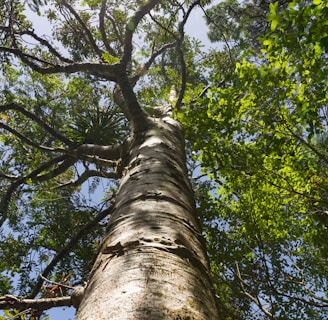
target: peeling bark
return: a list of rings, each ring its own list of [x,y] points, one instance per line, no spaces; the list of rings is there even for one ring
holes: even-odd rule
[[[124,166],[123,175],[107,233],[95,263],[81,303],[79,307],[76,320],[105,319],[143,320],[180,319],[201,319],[206,320],[219,319],[209,273],[209,267],[202,241],[200,228],[195,212],[194,196],[187,175],[184,146],[184,140],[180,124],[167,116],[162,119],[151,119],[147,129],[134,135]]]

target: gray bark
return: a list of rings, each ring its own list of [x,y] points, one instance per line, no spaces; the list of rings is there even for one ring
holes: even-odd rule
[[[183,133],[179,123],[168,117],[161,119],[151,119],[146,130],[134,134],[126,159],[123,163],[123,175],[108,230],[90,276],[85,292],[77,313],[77,320],[107,319],[123,320],[200,319],[206,320],[219,319],[209,273],[209,266],[202,240],[200,228],[195,212],[194,196],[187,175]]]

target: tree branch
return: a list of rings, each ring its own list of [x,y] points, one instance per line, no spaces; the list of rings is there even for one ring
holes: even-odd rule
[[[47,169],[53,165],[67,159],[67,155],[62,155],[57,157],[50,160],[28,174],[20,177],[9,186],[9,187],[2,198],[0,204],[0,214],[2,215],[0,218],[0,228],[7,218],[7,209],[13,193],[18,187],[24,183],[29,179],[31,179],[36,178],[38,174]]]
[[[289,131],[292,136],[303,144],[319,157],[322,160],[326,163],[328,163],[328,159],[326,155],[323,154],[319,151],[312,145],[309,143],[304,139],[302,137],[295,133],[295,128],[291,128],[287,123],[288,122],[284,122],[283,124],[285,128]]]
[[[201,4],[200,6],[201,10],[202,10],[204,15],[208,21],[214,25],[220,32],[223,38],[225,44],[227,48],[230,60],[232,64],[235,64],[235,60],[233,57],[231,49],[228,41],[224,33],[218,24],[209,16],[207,12]]]
[[[235,274],[237,277],[240,283],[242,288],[242,292],[241,293],[253,301],[259,308],[266,315],[271,319],[273,319],[273,315],[263,306],[259,298],[257,297],[255,297],[246,291],[244,285],[248,286],[242,278],[241,275],[238,264],[237,260],[235,263],[236,267],[236,271]]]
[[[0,219],[0,226],[3,224],[7,217],[7,211],[9,203],[13,193],[19,186],[23,184],[29,179],[40,182],[48,180],[63,173],[79,159],[84,159],[92,163],[101,164],[111,167],[115,167],[118,162],[107,159],[111,157],[118,159],[121,157],[122,147],[119,145],[105,146],[101,146],[89,144],[84,144],[73,150],[67,150],[59,148],[47,148],[47,151],[55,151],[64,153],[64,155],[59,156],[50,160],[27,175],[19,177],[11,184],[2,198],[0,204],[0,212],[2,215]],[[62,162],[58,167],[44,174],[38,175],[42,172],[45,171],[53,165],[58,163]],[[111,177],[117,178],[117,175],[112,174]],[[98,154],[105,157],[105,159],[98,156]],[[12,176],[10,180],[14,180]],[[36,145],[37,147],[41,146]]]
[[[85,170],[75,181],[71,181],[67,183],[61,185],[56,188],[58,188],[69,187],[67,186],[76,187],[82,185],[88,178],[93,177],[99,177],[111,179],[119,179],[121,176],[121,174],[117,172],[104,172],[96,170]]]
[[[71,297],[69,296],[52,298],[30,299],[26,299],[13,295],[6,295],[0,297],[0,309],[4,310],[9,309],[14,309],[23,310],[27,309],[46,310],[55,307],[72,306]]]
[[[79,23],[86,34],[88,42],[90,43],[95,52],[99,57],[102,61],[102,56],[103,52],[97,45],[89,29],[79,15],[71,5],[65,0],[61,0],[60,2],[64,5],[75,18]]]
[[[177,100],[174,107],[178,110],[179,110],[182,104],[182,101],[185,93],[187,80],[187,69],[182,48],[181,49],[184,39],[184,28],[187,21],[194,7],[200,4],[200,0],[196,0],[198,1],[194,1],[189,7],[188,10],[184,15],[183,19],[179,25],[179,37],[177,43],[177,49],[180,62],[181,70],[181,88],[179,91],[178,99]]]
[[[114,50],[110,45],[106,34],[105,27],[104,19],[105,17],[107,0],[103,0],[101,6],[101,8],[99,14],[99,28],[102,38],[104,44],[106,49],[111,55],[116,56],[117,56],[116,52]]]
[[[113,94],[115,102],[117,103],[129,121],[131,129],[134,133],[138,131],[142,131],[149,123],[147,112],[142,109],[134,92],[132,86],[128,77],[124,70],[118,76],[118,86],[115,87]]]
[[[124,47],[124,44],[123,35],[117,27],[115,21],[112,16],[108,15],[106,15],[106,18],[108,18],[112,24],[115,35],[121,46]]]
[[[69,146],[73,146],[74,142],[71,141],[63,135],[55,130],[38,117],[33,113],[27,110],[23,107],[15,103],[9,103],[11,104],[7,104],[0,106],[0,111],[13,110],[19,111],[21,113],[32,120],[37,123],[44,129],[54,137]]]
[[[0,172],[0,178],[3,178],[9,180],[16,180],[20,177],[18,176],[10,175],[6,174]]]
[[[176,46],[176,41],[169,43],[162,46],[161,48],[154,52],[148,60],[138,72],[135,76],[131,78],[131,83],[133,87],[134,87],[140,78],[146,74],[146,73],[149,69],[156,58],[166,50],[170,48],[172,48]]]
[[[57,253],[49,264],[42,273],[42,277],[47,277],[59,261],[65,256],[70,253],[71,250],[78,242],[82,238],[103,219],[107,216],[111,214],[111,213],[114,208],[115,203],[112,203],[111,206],[97,214],[94,219],[87,224],[81,229],[79,230],[77,234],[73,236],[63,249]],[[29,295],[29,298],[34,298],[38,294],[43,282],[43,280],[40,276],[32,291]]]
[[[47,172],[47,173],[40,175],[39,175],[32,179],[34,181],[42,182],[47,181],[53,178],[58,176],[68,170],[78,159],[76,158],[69,158],[65,160],[59,165],[59,166],[52,170]]]
[[[58,148],[54,148],[41,145],[27,138],[26,136],[7,125],[1,122],[0,123],[0,128],[2,128],[10,132],[19,139],[23,142],[27,143],[26,144],[38,149],[45,151],[52,152],[60,151],[62,149]],[[64,152],[64,149],[63,150]]]
[[[308,300],[307,299],[295,296],[292,296],[280,291],[275,289],[276,293],[282,296],[289,298],[289,299],[303,302],[305,304],[321,308],[326,308],[328,307],[328,303],[326,299],[326,303],[322,303],[314,301]]]
[[[70,59],[63,57],[48,41],[40,37],[32,31],[28,30],[26,30],[22,32],[17,33],[20,35],[28,35],[35,39],[36,40],[41,44],[47,47],[50,53],[54,55],[55,57],[59,58],[62,62],[67,63],[72,63],[74,62]]]
[[[122,146],[123,145],[117,144],[112,145],[108,146],[104,146],[91,144],[82,144],[73,151],[78,155],[88,155],[93,156],[93,155],[106,159],[117,160],[121,158]]]
[[[62,65],[56,65],[47,61],[42,60],[36,57],[26,53],[19,49],[9,48],[4,47],[0,45],[0,51],[6,52],[10,53],[19,58],[19,59],[33,70],[41,74],[48,74],[61,73],[70,74],[80,72],[86,72],[93,75],[110,81],[117,82],[117,73],[122,69],[120,63],[112,64],[88,63],[77,63]],[[47,65],[47,67],[42,65]]]
[[[125,66],[131,61],[132,49],[133,51],[132,41],[133,35],[138,25],[144,16],[150,12],[155,6],[161,2],[160,0],[151,0],[151,1],[140,7],[140,8],[135,14],[128,22],[127,26],[126,27],[124,39],[124,46],[123,55],[121,60],[124,66]]]

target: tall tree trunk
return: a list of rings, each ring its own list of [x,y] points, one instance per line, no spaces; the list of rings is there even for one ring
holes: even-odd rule
[[[134,135],[131,139],[131,144],[127,154],[122,178],[107,233],[95,263],[81,303],[79,307],[76,319],[81,320],[104,319],[141,320],[182,319],[200,319],[207,320],[218,319],[217,311],[209,273],[209,267],[202,241],[200,228],[195,213],[194,197],[187,175],[183,133],[180,124],[168,117],[161,119],[151,119],[147,129]]]

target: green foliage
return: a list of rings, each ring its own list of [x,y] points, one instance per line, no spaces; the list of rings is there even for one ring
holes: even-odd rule
[[[256,317],[253,310],[261,310],[264,318],[285,319],[322,319],[328,316],[325,307],[328,300],[326,289],[327,277],[327,217],[328,157],[326,139],[328,98],[326,90],[328,76],[326,39],[327,35],[327,4],[322,2],[308,3],[295,0],[282,10],[278,1],[268,6],[271,26],[261,37],[262,47],[255,51],[251,42],[248,50],[240,51],[236,59],[234,75],[218,74],[204,99],[185,109],[178,117],[185,125],[187,137],[192,143],[204,171],[212,182],[211,189],[202,187],[199,209],[204,225],[212,267],[221,306],[226,319],[252,319]],[[206,197],[213,200],[207,200],[205,207],[203,202]],[[251,41],[251,36],[241,41]]]
[[[271,23],[271,30],[274,31],[275,31],[278,25],[281,21],[281,17],[279,13],[278,12],[278,7],[279,3],[277,0],[277,2],[269,4],[270,13],[268,16],[268,21],[272,22]]]
[[[119,62],[120,60],[119,58],[112,55],[107,52],[106,52],[102,54],[102,57],[105,62],[109,64],[113,64]]]
[[[85,194],[92,194],[101,181],[98,177],[88,182],[89,188],[81,195],[81,186],[70,185],[71,181],[78,179],[87,165],[80,163],[67,169],[60,175],[55,173],[60,163],[55,163],[38,175],[51,178],[51,180],[30,178],[12,194],[8,209],[8,218],[5,230],[1,235],[0,251],[1,255],[0,269],[1,273],[0,282],[1,294],[15,292],[24,296],[30,294],[40,273],[67,244],[70,239],[82,228],[93,220],[95,215],[103,206],[106,200],[91,203]],[[80,77],[43,76],[35,72],[14,65],[2,64],[2,104],[14,103],[23,106],[26,111],[31,113],[74,144],[86,143],[108,145],[121,142],[127,129],[126,122],[114,106],[111,94],[103,84],[94,80]],[[1,174],[17,175],[31,172],[61,154],[54,152],[46,152],[22,141],[14,132],[10,132],[1,127],[1,143],[0,147],[1,157]],[[78,283],[86,279],[90,269],[90,262],[97,249],[94,241],[104,233],[102,226],[88,232],[70,252],[58,262],[53,271],[55,281],[59,280],[62,272],[72,274],[71,281]],[[15,109],[0,110],[2,123],[13,128],[35,144],[51,148],[66,148],[65,142],[54,136],[32,118],[27,117],[25,113]],[[0,184],[1,200],[5,197],[11,182],[2,179]],[[105,189],[108,183],[102,182]],[[13,283],[12,278],[18,279]]]
[[[21,1],[1,1],[0,8],[1,35],[0,152],[0,190],[2,199],[8,198],[5,229],[0,236],[0,291],[28,295],[41,295],[39,290],[34,291],[39,273],[55,262],[47,277],[59,282],[63,272],[70,274],[72,283],[82,283],[87,277],[98,242],[104,232],[102,224],[85,229],[115,194],[116,185],[99,177],[107,171],[100,163],[89,163],[85,159],[68,162],[62,156],[84,143],[106,146],[123,142],[129,133],[127,124],[114,101],[112,84],[108,84],[107,66],[119,64],[123,56],[131,49],[133,56],[127,63],[127,74],[140,104],[151,107],[167,102],[171,86],[185,90],[184,105],[173,113],[185,126],[190,167],[194,169],[200,164],[203,178],[194,183],[199,216],[204,229],[222,319],[322,319],[327,318],[328,201],[327,94],[328,6],[322,0],[304,1],[222,1],[205,11],[211,40],[224,42],[224,50],[204,52],[200,42],[182,34],[182,20],[193,1],[163,1],[138,23],[134,13],[142,8],[146,1],[106,1],[95,0],[75,1],[28,1],[27,5],[51,24],[51,40],[38,38]],[[102,184],[110,196],[95,200],[91,198]],[[80,230],[86,231],[74,245],[70,242]],[[80,73],[68,71],[71,64],[79,66]],[[96,73],[89,72],[100,65],[102,69]],[[127,38],[132,31],[134,40],[129,43]],[[91,177],[86,174],[97,171],[97,176]],[[17,180],[21,183],[9,192]],[[51,68],[56,69],[53,74],[46,74]],[[12,57],[17,50],[24,54]],[[14,316],[15,311],[8,312],[7,316]],[[64,254],[54,261],[64,249]]]

